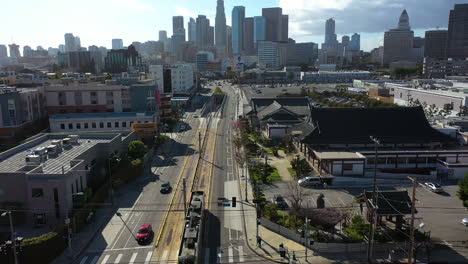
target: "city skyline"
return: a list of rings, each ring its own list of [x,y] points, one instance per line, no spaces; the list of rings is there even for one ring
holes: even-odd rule
[[[110,48],[112,39],[121,38],[126,47],[134,41],[144,42],[150,40],[158,40],[158,31],[163,30],[171,32],[173,16],[184,16],[184,22],[189,21],[190,17],[195,18],[199,15],[206,15],[214,27],[216,11],[216,0],[202,0],[197,3],[187,0],[178,1],[176,5],[171,5],[158,0],[154,3],[144,0],[104,0],[91,4],[96,7],[91,10],[86,8],[88,0],[83,1],[81,6],[74,6],[76,12],[70,13],[65,12],[67,4],[56,5],[56,0],[49,0],[38,3],[31,0],[21,0],[22,4],[6,2],[3,6],[9,11],[4,19],[28,21],[32,19],[45,27],[35,27],[33,31],[27,23],[18,23],[3,30],[4,34],[0,35],[0,44],[8,45],[14,43],[22,47],[26,45],[33,47],[40,45],[46,48],[51,47],[57,48],[60,44],[64,44],[63,35],[68,32],[80,36],[83,48],[94,45]],[[425,12],[431,15],[430,20],[415,3],[420,1],[405,3],[401,0],[390,1],[384,0],[377,3],[359,0],[312,1],[292,0],[269,0],[258,2],[244,0],[226,1],[225,5],[227,25],[231,26],[231,13],[233,6],[238,5],[246,6],[246,17],[261,16],[262,8],[275,7],[283,7],[283,14],[289,14],[289,36],[299,42],[308,42],[323,43],[325,34],[324,27],[325,21],[331,17],[336,19],[336,33],[339,40],[344,35],[351,35],[355,32],[361,34],[361,46],[364,51],[368,51],[383,44],[383,33],[387,30],[395,27],[393,18],[399,15],[403,9],[407,10],[412,19],[412,27],[416,36],[424,37],[424,31],[437,28],[447,29],[449,11],[453,5],[465,1],[449,1],[435,0],[424,7],[438,12]],[[36,10],[55,11],[55,16],[44,16]],[[361,12],[367,12],[365,24],[362,20]],[[81,21],[77,18],[85,13],[87,18]],[[112,6],[112,12],[102,12]],[[159,10],[165,10],[155,17],[154,15]],[[381,8],[376,12],[370,10],[377,7]],[[133,21],[132,14],[140,18]],[[27,6],[32,7],[25,10],[20,6]],[[47,25],[54,24],[53,30]],[[142,19],[147,22],[141,24]],[[359,5],[360,10],[354,5]],[[49,37],[45,41],[44,36]]]

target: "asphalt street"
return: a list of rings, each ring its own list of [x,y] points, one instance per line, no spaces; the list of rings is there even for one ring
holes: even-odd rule
[[[153,240],[158,232],[169,205],[171,194],[160,194],[160,186],[162,182],[170,182],[174,189],[186,158],[193,156],[196,148],[193,144],[196,131],[200,123],[199,119],[192,116],[199,113],[187,112],[183,122],[188,124],[189,129],[179,133],[174,133],[169,144],[164,147],[160,153],[154,157],[151,167],[151,171],[147,171],[144,175],[115,194],[118,211],[122,214],[122,218],[114,216],[102,231],[100,235],[92,242],[77,263],[82,264],[133,263],[150,263],[154,249],[152,245],[154,241],[150,241],[144,245],[140,245],[135,241],[134,236],[142,224],[149,223],[153,226],[154,234],[151,239]]]
[[[215,163],[212,177],[212,187],[210,201],[210,208],[207,214],[207,227],[209,227],[208,237],[205,241],[203,256],[200,263],[230,263],[249,262],[262,263],[263,259],[258,257],[254,252],[250,250],[246,243],[246,237],[243,216],[239,203],[241,202],[239,181],[243,180],[239,175],[237,168],[237,164],[234,158],[235,150],[231,140],[233,128],[232,124],[236,116],[236,107],[239,99],[238,90],[226,84],[220,87],[227,93],[226,103],[224,105],[224,111],[218,124],[218,128],[215,158]],[[217,200],[222,197],[231,201],[234,196],[237,200],[236,208],[230,207],[219,206]]]

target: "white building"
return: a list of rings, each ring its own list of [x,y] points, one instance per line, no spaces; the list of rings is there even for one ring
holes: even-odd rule
[[[178,65],[174,66],[176,67],[171,68],[172,90],[173,93],[186,93],[193,89],[194,85],[194,72],[192,66],[187,64],[182,64]]]
[[[117,49],[123,49],[123,40],[121,39],[112,39],[112,49],[116,50]]]
[[[163,65],[150,65],[149,68],[149,78],[154,80],[155,82],[158,86],[159,91],[162,93],[164,90],[163,70]]]
[[[130,131],[132,123],[151,123],[155,122],[155,113],[151,112],[135,113],[137,112],[126,112],[122,113],[96,113],[74,114],[61,114],[49,116],[50,129],[52,133],[61,132],[71,132],[80,131],[84,132],[109,131]]]
[[[309,83],[351,83],[355,79],[361,79],[365,80],[370,78],[370,73],[367,71],[333,71],[329,72],[323,71],[317,72],[305,72],[303,75],[303,81]]]
[[[269,41],[259,41],[258,44],[258,60],[259,66],[260,68],[273,69],[278,69],[280,65],[280,60],[279,55],[278,44],[277,42]]]

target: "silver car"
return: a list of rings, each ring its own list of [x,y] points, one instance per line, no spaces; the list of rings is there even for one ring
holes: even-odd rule
[[[425,182],[424,185],[429,189],[435,193],[439,193],[443,192],[443,190],[441,186],[439,184],[430,182]]]
[[[462,224],[468,227],[468,217],[466,217],[462,219]]]
[[[309,186],[322,186],[323,184],[320,177],[305,177],[297,181],[300,186],[308,187]]]

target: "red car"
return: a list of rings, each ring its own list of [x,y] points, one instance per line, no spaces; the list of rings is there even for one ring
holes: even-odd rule
[[[137,242],[140,243],[144,243],[149,241],[151,237],[153,232],[151,224],[143,224],[140,228],[137,233]]]

